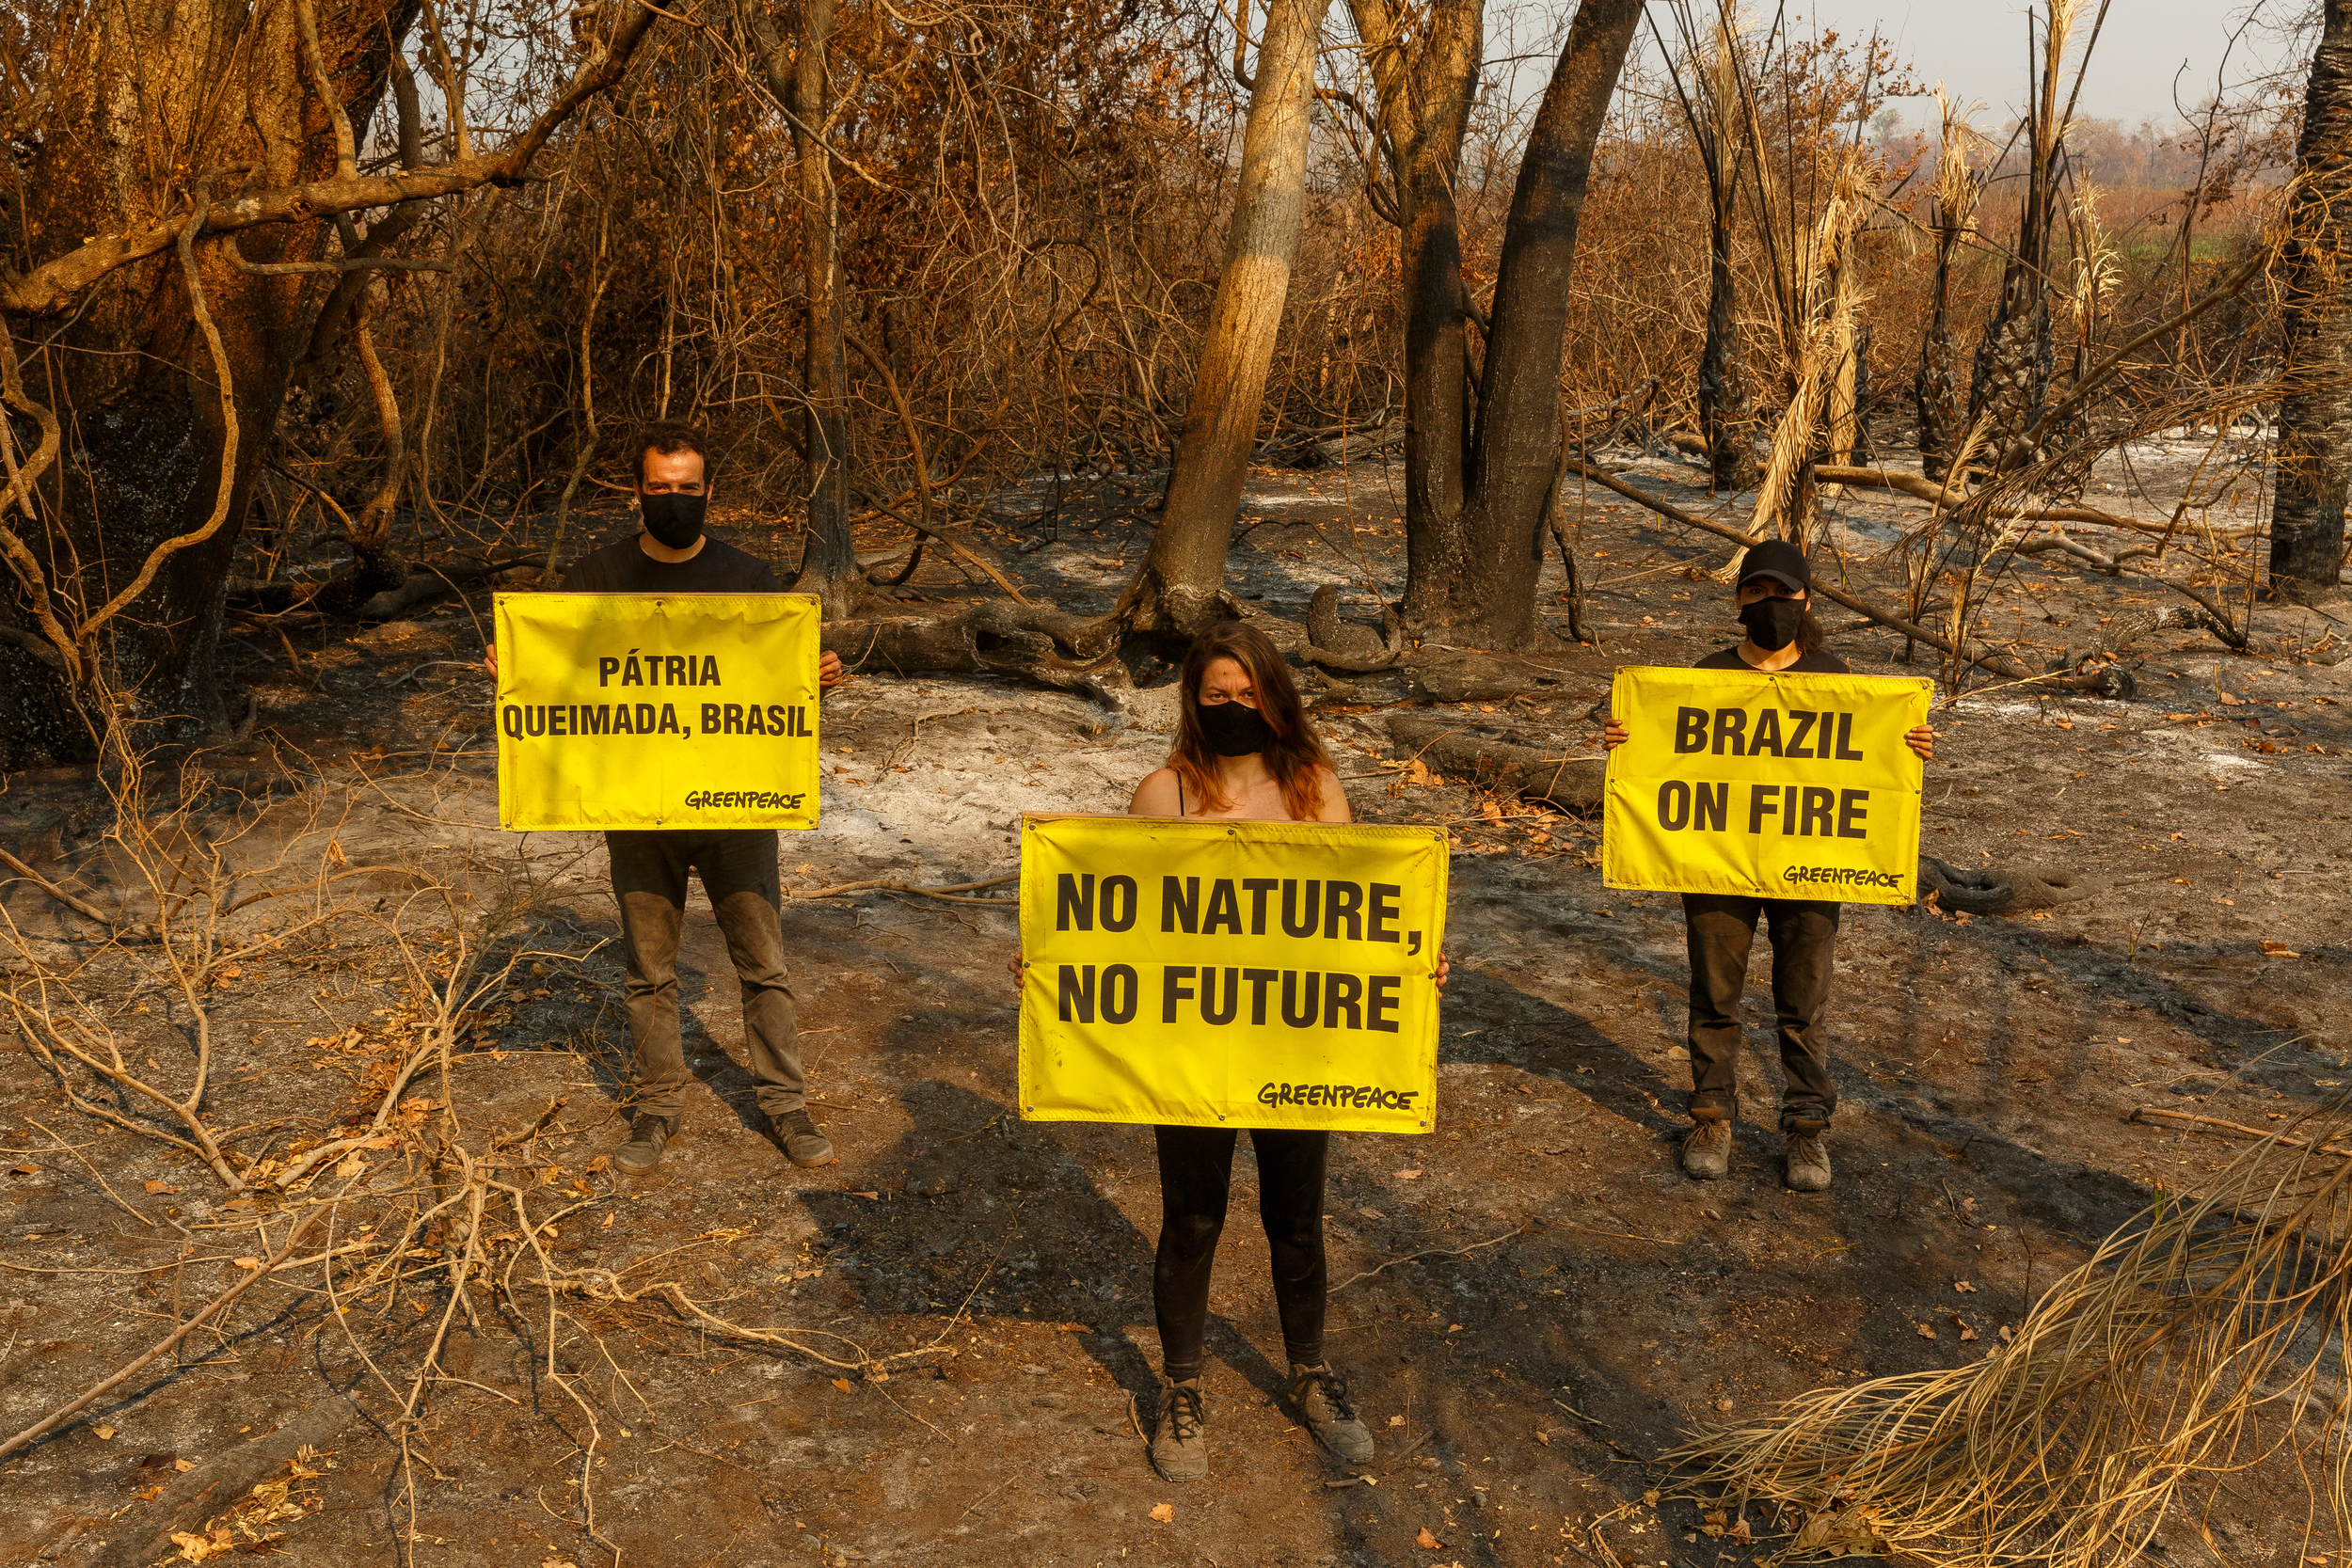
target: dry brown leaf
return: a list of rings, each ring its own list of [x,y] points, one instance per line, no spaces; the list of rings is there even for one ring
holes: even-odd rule
[[[1919,1338],[1931,1340],[1937,1338],[1936,1332],[1928,1323],[1920,1323],[1915,1326]]]
[[[1435,1536],[1426,1527],[1419,1528],[1415,1543],[1422,1548],[1432,1550],[1442,1549],[1444,1543]]]
[[[241,1269],[251,1270],[259,1270],[262,1265],[262,1260],[255,1257],[238,1257],[232,1259],[233,1264]]]
[[[184,1473],[195,1468],[195,1462],[183,1458],[174,1460],[173,1465],[175,1471]]]
[[[176,1530],[169,1537],[170,1541],[181,1549],[180,1562],[200,1562],[214,1557],[232,1552],[235,1548],[230,1542],[215,1542],[212,1537]]]
[[[1750,1527],[1745,1518],[1741,1517],[1734,1522],[1728,1533],[1728,1539],[1739,1544],[1744,1545],[1752,1544],[1752,1535]]]
[[[834,1386],[845,1393],[853,1392],[852,1385],[845,1378],[836,1377],[831,1380]]]
[[[1172,1505],[1165,1501],[1154,1506],[1150,1512],[1150,1517],[1156,1522],[1165,1523],[1172,1522],[1174,1512]]]
[[[149,1195],[174,1195],[180,1190],[166,1182],[154,1180],[150,1180],[143,1182],[143,1188]]]
[[[101,1425],[94,1429],[95,1435],[102,1440],[111,1440],[116,1433],[116,1429],[108,1425]]]
[[[1788,1555],[1816,1554],[1826,1557],[1882,1556],[1886,1548],[1875,1529],[1876,1510],[1865,1508],[1851,1508],[1840,1511],[1815,1513],[1806,1520],[1788,1550]]]
[[[1972,1282],[1963,1279],[1954,1281],[1953,1288],[1958,1293],[1976,1293],[1977,1288]]]
[[[1404,1169],[1393,1173],[1394,1179],[1406,1180],[1418,1179],[1423,1172],[1420,1169]]]

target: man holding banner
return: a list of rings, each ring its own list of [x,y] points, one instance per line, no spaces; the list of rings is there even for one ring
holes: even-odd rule
[[[1915,896],[1921,764],[1931,759],[1934,732],[1924,721],[1931,681],[1853,676],[1845,661],[1822,649],[1823,633],[1809,612],[1810,567],[1796,545],[1773,539],[1747,551],[1735,595],[1744,641],[1701,659],[1692,672],[1620,669],[1604,739],[1611,753],[1604,817],[1604,877],[1609,885],[1681,893],[1690,961],[1688,1047],[1693,1082],[1682,1167],[1696,1180],[1727,1174],[1738,1102],[1735,1069],[1747,966],[1759,919],[1769,922],[1779,1052],[1787,1080],[1781,1117],[1788,1185],[1797,1192],[1823,1192],[1832,1180],[1825,1136],[1837,1102],[1821,1028],[1833,977],[1841,900],[1909,905]]]
[[[634,1108],[629,1137],[612,1153],[614,1167],[633,1175],[653,1171],[681,1124],[686,1081],[675,971],[690,873],[700,876],[740,983],[748,1068],[771,1134],[796,1166],[834,1164],[834,1150],[809,1116],[781,929],[777,830],[746,822],[815,825],[815,702],[845,675],[836,655],[816,652],[816,601],[787,594],[769,563],[710,536],[703,529],[710,490],[705,438],[691,426],[666,421],[643,428],[633,442],[642,533],[589,553],[565,572],[561,594],[499,604],[500,638],[521,651],[500,689],[501,817],[509,828],[604,828],[627,957],[626,1007],[634,1047]],[[583,595],[628,595],[634,603],[603,607]],[[495,644],[485,658],[494,678],[501,672]]]

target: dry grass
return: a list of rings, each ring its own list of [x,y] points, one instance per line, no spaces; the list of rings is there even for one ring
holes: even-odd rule
[[[1792,1399],[1762,1422],[1708,1431],[1672,1457],[1697,1467],[1696,1487],[1742,1503],[1763,1499],[1802,1513],[1792,1553],[1827,1552],[1864,1544],[1941,1566],[2101,1568],[2136,1561],[2169,1518],[2197,1519],[2228,1478],[2262,1466],[2265,1481],[2297,1495],[2309,1539],[2352,1534],[2346,1488],[2345,1354],[2352,1311],[2352,1158],[2328,1147],[2352,1132],[2352,1103],[2341,1101],[2249,1149],[2195,1197],[2164,1193],[2043,1295],[2010,1343],[1962,1367],[1883,1378]]]

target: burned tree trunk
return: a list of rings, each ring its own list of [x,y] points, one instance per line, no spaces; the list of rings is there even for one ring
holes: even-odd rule
[[[1918,426],[1918,444],[1923,473],[1931,480],[1944,480],[1964,436],[1966,410],[1960,381],[1961,356],[1949,326],[1948,301],[1951,246],[1939,232],[1931,315],[1923,339],[1914,386]]]
[[[1275,0],[1268,16],[1252,88],[1230,241],[1178,447],[1163,515],[1145,561],[1114,612],[1114,622],[1133,630],[1191,636],[1232,610],[1222,587],[1224,568],[1303,219],[1317,36],[1328,0]]]
[[[790,85],[794,144],[798,166],[804,290],[803,445],[809,471],[804,553],[794,589],[820,595],[827,619],[838,619],[854,610],[864,587],[850,526],[851,469],[844,318],[846,287],[839,255],[840,215],[831,155],[818,134],[830,119],[829,43],[834,18],[834,0],[803,0],[798,55]]]
[[[1736,285],[1732,267],[1730,191],[1719,197],[1710,229],[1710,292],[1706,336],[1697,375],[1697,391],[1702,433],[1708,446],[1712,488],[1735,492],[1752,486],[1757,470],[1753,450],[1754,427],[1740,349],[1736,310]]]
[[[387,266],[441,266],[387,254],[422,201],[518,181],[564,120],[620,76],[652,24],[652,10],[624,11],[546,110],[509,147],[420,166],[405,137],[400,169],[362,172],[354,135],[381,100],[390,53],[416,17],[415,0],[354,0],[322,21],[309,0],[258,9],[219,0],[159,0],[147,7],[44,13],[61,29],[24,55],[41,61],[47,112],[13,154],[26,162],[0,266],[0,370],[10,456],[0,541],[16,590],[0,602],[0,768],[89,757],[126,721],[157,720],[141,739],[165,738],[221,716],[214,666],[230,559],[292,374],[339,342],[362,303],[351,275]],[[363,236],[352,214],[387,212]]]
[[[2346,298],[2346,261],[2352,261],[2352,0],[2326,0],[2323,36],[2313,56],[2287,216],[2285,359],[2289,390],[2281,402],[2277,491],[2268,568],[2270,592],[2280,598],[2305,599],[2336,594],[2344,547],[2347,466],[2352,464],[2352,305]]]
[[[1359,37],[1374,54],[1381,125],[1396,150],[1401,284],[1406,342],[1406,500],[1407,578],[1402,612],[1414,623],[1446,620],[1452,588],[1459,580],[1464,554],[1463,506],[1470,415],[1468,399],[1470,351],[1454,182],[1477,77],[1483,22],[1481,0],[1444,0],[1431,8],[1418,37],[1405,41],[1384,0],[1358,0],[1353,7]]]
[[[103,686],[173,726],[220,718],[214,669],[228,565],[291,372],[309,343],[316,278],[300,272],[252,269],[318,260],[329,230],[316,222],[242,233],[243,252],[193,239],[213,198],[337,174],[336,119],[366,119],[386,86],[389,42],[410,25],[414,0],[358,1],[333,13],[319,39],[334,102],[312,91],[294,7],[251,8],[215,0],[103,8],[49,56],[54,98],[17,188],[23,205],[6,269],[24,277],[103,235],[181,225],[184,239],[98,278],[87,298],[56,298],[64,326],[10,309],[11,436],[18,454],[34,451],[44,413],[71,411],[71,455],[50,463],[8,524],[27,531],[1,625],[22,633],[48,613],[59,626],[92,632],[81,656],[16,636],[0,642],[0,768],[89,756],[98,739],[86,701]],[[179,546],[152,563],[132,614],[115,603],[167,542]],[[159,165],[141,150],[171,148]]]
[[[1642,9],[1640,0],[1583,0],[1576,14],[1534,124],[1522,161],[1502,243],[1465,513],[1467,558],[1454,594],[1453,641],[1515,652],[1539,646],[1549,637],[1535,611],[1535,587],[1542,562],[1544,514],[1561,448],[1558,388],[1579,221],[1596,144]]]

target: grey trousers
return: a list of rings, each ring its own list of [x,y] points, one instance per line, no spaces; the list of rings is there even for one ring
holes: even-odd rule
[[[803,1108],[806,1090],[797,1044],[796,1013],[782,946],[777,838],[773,830],[735,831],[637,831],[607,832],[613,890],[620,908],[627,957],[626,1009],[634,1044],[635,1110],[678,1123],[688,1074],[681,1045],[675,969],[690,869],[700,876],[740,983],[748,1066],[763,1115],[777,1116]]]
[[[1684,894],[1690,968],[1688,1044],[1693,1083],[1688,1107],[1696,1120],[1733,1119],[1737,1111],[1735,1065],[1741,1034],[1740,1009],[1750,955],[1759,917],[1768,919],[1772,951],[1772,980],[1779,1050],[1786,1079],[1781,1123],[1782,1132],[1815,1132],[1828,1127],[1837,1101],[1821,1025],[1835,973],[1835,944],[1842,907],[1836,902]]]

